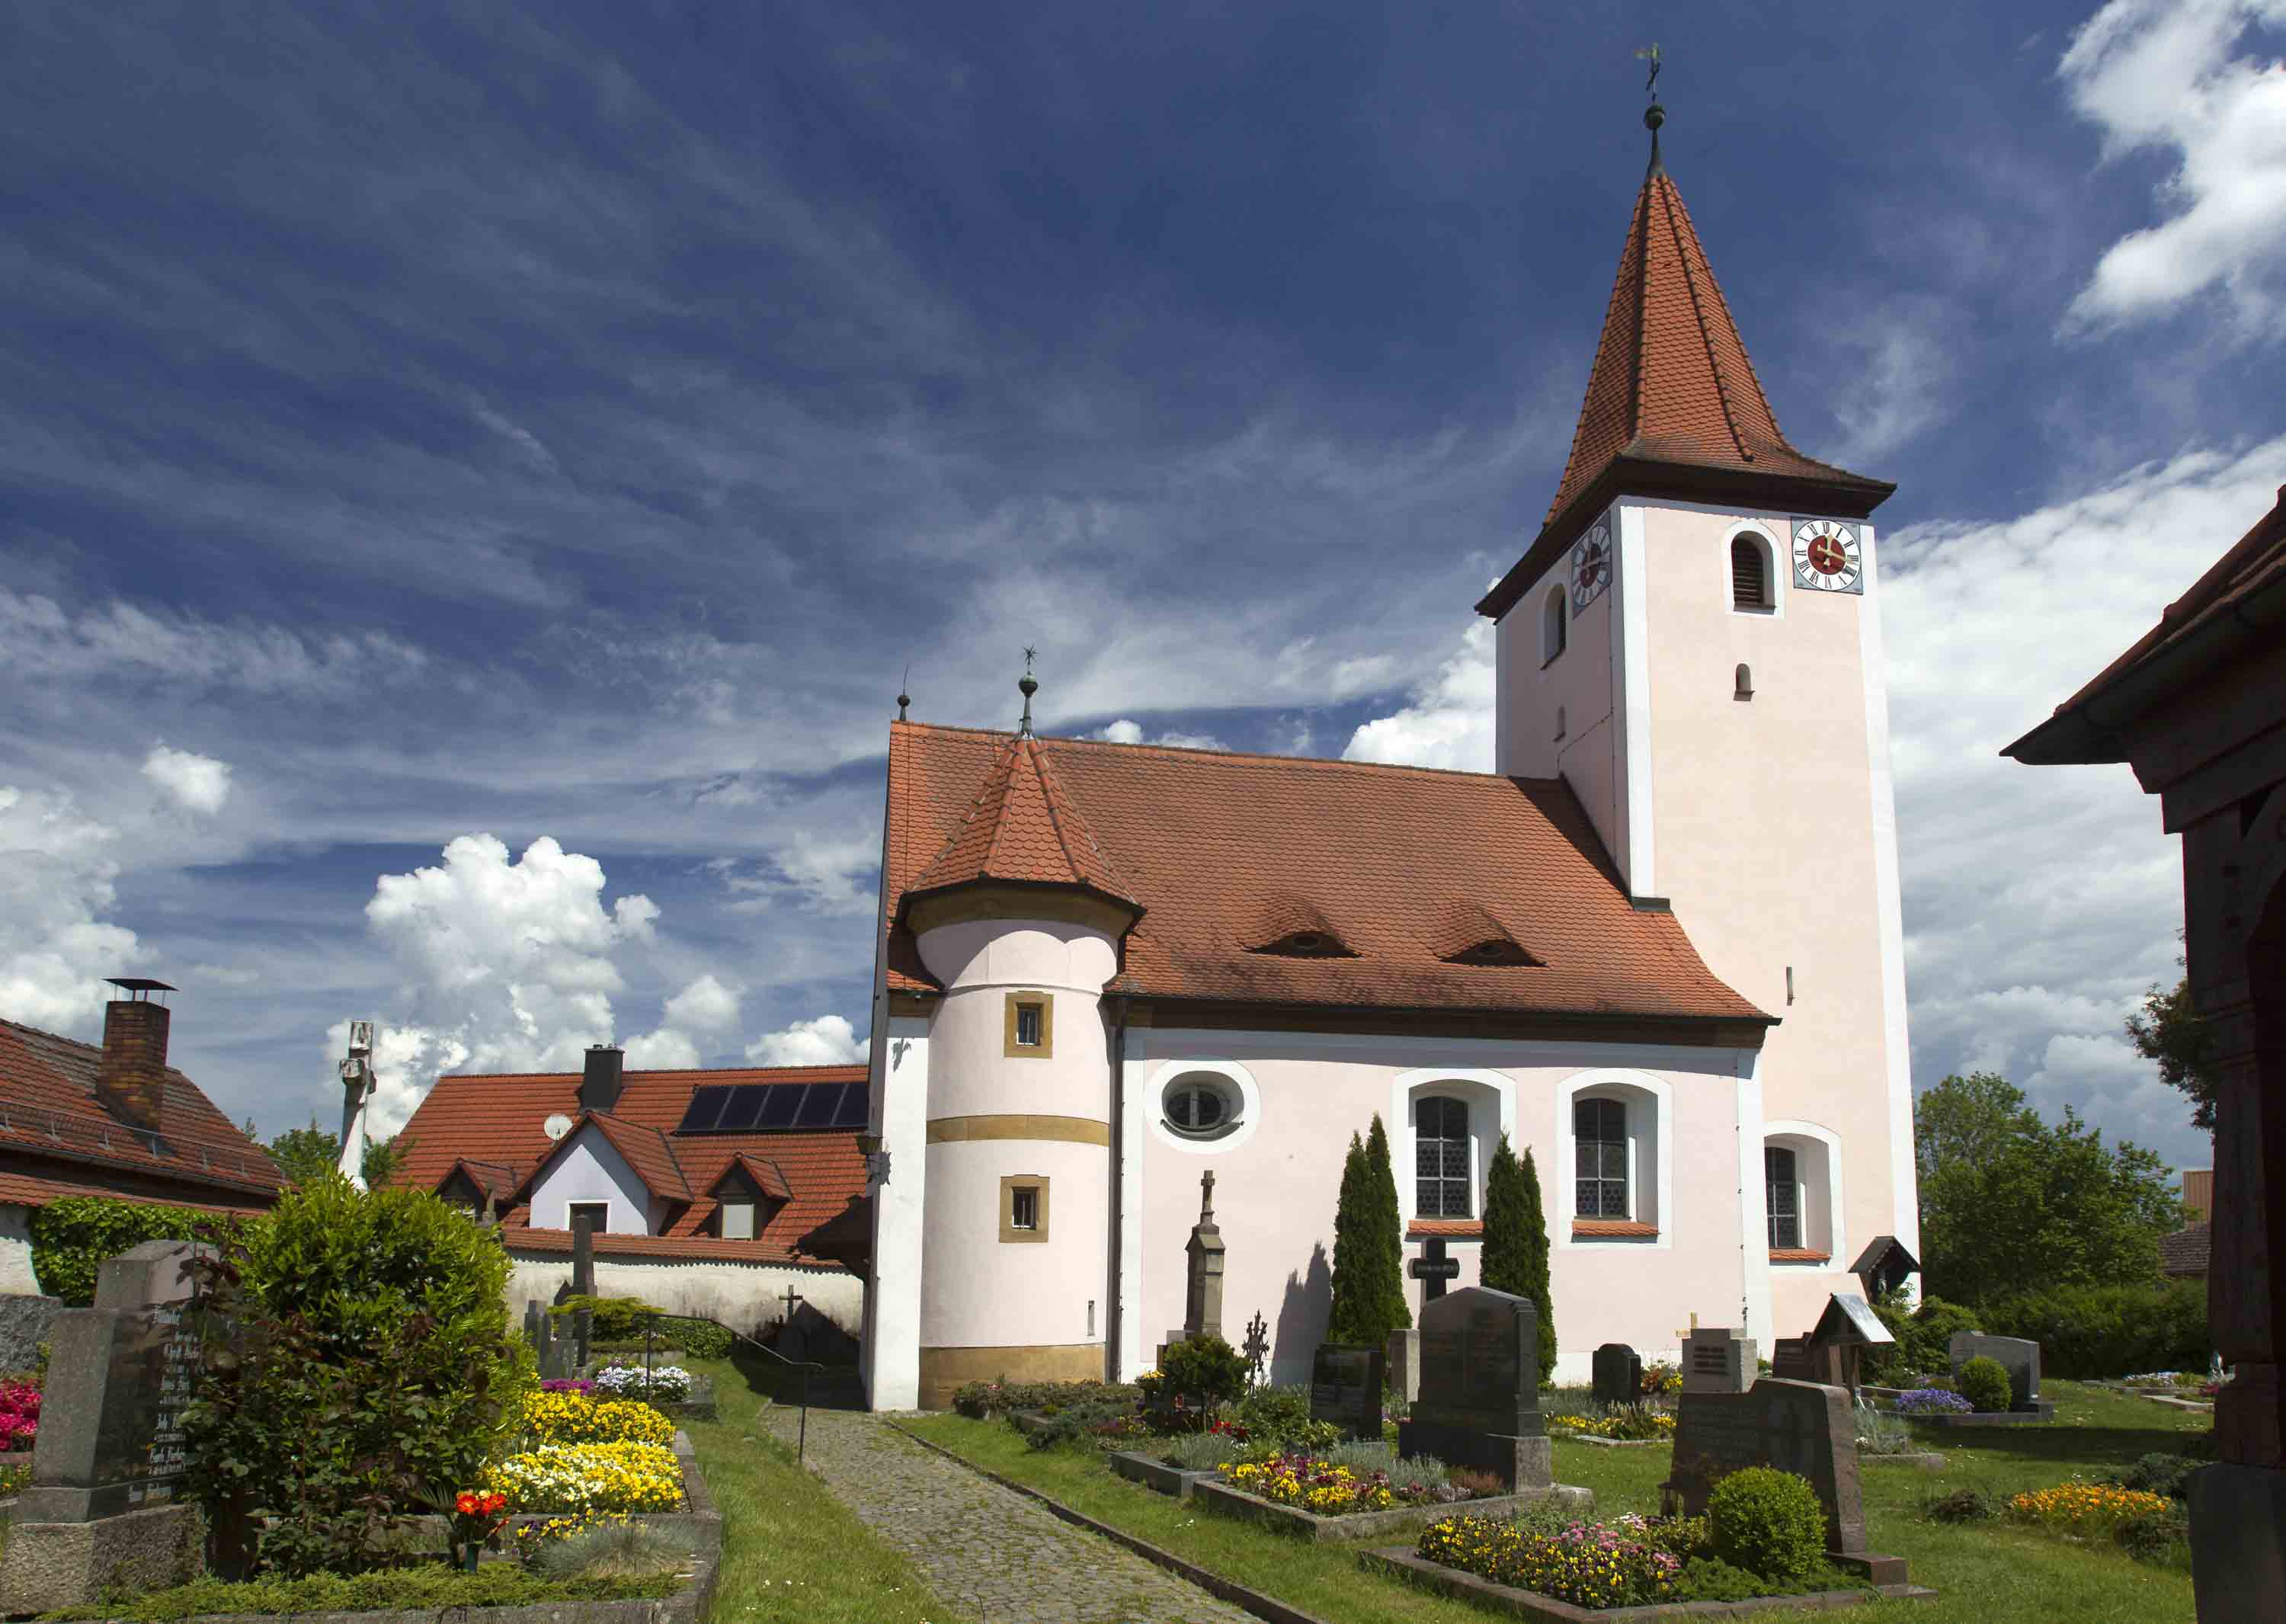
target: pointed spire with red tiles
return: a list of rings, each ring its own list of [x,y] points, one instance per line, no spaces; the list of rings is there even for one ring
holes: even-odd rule
[[[1026,730],[1001,747],[971,808],[947,844],[908,887],[907,897],[969,885],[994,882],[1066,887],[1092,892],[1140,910],[1131,892],[1106,860],[1077,810],[1058,784],[1044,745]]]
[[[1651,161],[1636,201],[1569,458],[1538,541],[1520,565],[1478,606],[1482,612],[1502,614],[1586,524],[1619,494],[1669,495],[1841,516],[1863,516],[1894,490],[1894,485],[1808,458],[1791,445],[1779,427],[1678,190],[1659,160],[1658,130],[1665,114],[1655,103],[1644,116],[1652,132]]]

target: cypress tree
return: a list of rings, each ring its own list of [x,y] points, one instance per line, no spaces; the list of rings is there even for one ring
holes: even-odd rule
[[[1517,1294],[1530,1297],[1539,1308],[1540,1376],[1542,1386],[1552,1384],[1557,1350],[1550,1283],[1550,1243],[1546,1223],[1541,1186],[1532,1150],[1528,1147],[1523,1158],[1519,1180],[1522,1212],[1521,1228],[1525,1244],[1524,1284]]]
[[[1526,1234],[1522,1169],[1504,1132],[1495,1148],[1486,1179],[1480,1272],[1484,1287],[1518,1296],[1533,1297],[1530,1282],[1530,1243]]]
[[[1380,1346],[1391,1330],[1411,1328],[1412,1320],[1404,1289],[1402,1225],[1389,1139],[1378,1113],[1373,1114],[1365,1148],[1366,1159],[1375,1179],[1374,1222],[1377,1245],[1376,1256],[1376,1297],[1379,1304],[1372,1344]]]
[[[1332,1267],[1332,1300],[1325,1339],[1340,1344],[1367,1341],[1369,1308],[1366,1301],[1372,1272],[1370,1257],[1375,1246],[1369,1232],[1375,1184],[1360,1136],[1353,1132],[1344,1166],[1336,1218]]]

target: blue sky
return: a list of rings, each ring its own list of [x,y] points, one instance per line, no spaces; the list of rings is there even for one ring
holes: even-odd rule
[[[176,1055],[226,1108],[275,1131],[331,1107],[335,1023],[379,1017],[400,1112],[438,1063],[554,1065],[607,1028],[642,1059],[826,1058],[863,1035],[883,729],[906,666],[919,719],[1008,726],[1021,646],[1040,648],[1046,728],[1489,767],[1487,651],[1470,605],[1533,537],[1562,463],[1644,152],[1638,44],[1661,43],[1666,152],[1783,423],[1803,449],[1899,482],[1882,521],[1918,1081],[1983,1064],[2194,1165],[2204,1144],[2117,1034],[2137,992],[2173,972],[2180,855],[2124,769],[2031,772],[1992,754],[2102,664],[2266,508],[2286,473],[2286,405],[2275,385],[2286,224],[2286,0],[2127,0],[2061,6],[871,6],[581,5],[12,7],[0,25],[8,343],[0,351],[0,1013],[91,1033],[105,974],[131,968],[178,982]]]

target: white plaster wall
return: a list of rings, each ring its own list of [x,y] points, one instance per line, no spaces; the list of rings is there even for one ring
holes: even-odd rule
[[[876,1045],[875,1118],[890,1159],[888,1181],[874,1189],[874,1241],[867,1298],[869,1320],[863,1352],[869,1401],[875,1409],[901,1410],[917,1407],[928,1154],[926,1139],[930,1042],[927,1020],[900,1016],[887,1022],[885,1041]]]
[[[655,1234],[656,1219],[650,1194],[626,1160],[592,1123],[580,1129],[533,1188],[529,1222],[535,1228],[569,1229],[571,1205],[600,1201],[609,1204],[607,1234]]]
[[[1647,556],[1651,739],[1659,885],[1692,942],[1716,975],[1783,1023],[1770,1033],[1758,1067],[1766,1116],[1819,1123],[1837,1136],[1845,1173],[1838,1268],[1877,1233],[1895,1233],[1900,1193],[1895,1139],[1892,1078],[1905,1057],[1889,1052],[1904,1022],[1885,993],[1884,887],[1870,801],[1874,777],[1864,694],[1881,679],[1862,666],[1861,597],[1786,588],[1782,615],[1737,614],[1727,606],[1728,538],[1742,520],[1762,519],[1791,571],[1789,516],[1713,511],[1667,504],[1639,504]],[[1832,1273],[1779,1270],[1773,1282],[1777,1334],[1801,1335],[1836,1281]],[[1735,666],[1752,666],[1754,698],[1735,699]],[[1787,1004],[1787,966],[1793,966],[1794,1003]]]
[[[928,1145],[918,1341],[920,1347],[1066,1345],[1105,1340],[1111,1287],[1110,1151],[1102,1144],[992,1138]],[[1109,1058],[1099,990],[1116,971],[1115,942],[1102,930],[1069,922],[1013,919],[943,925],[918,938],[922,958],[947,989],[928,1029],[926,1120],[1013,1115],[1076,1117],[1110,1125]],[[999,1238],[1000,1180],[1012,1176],[1044,1176],[1049,1181],[1048,1240],[1003,1243]],[[1005,1054],[1006,995],[1027,989],[1053,995],[1048,1055]]]
[[[36,1295],[42,1293],[33,1263],[28,1226],[30,1209],[22,1205],[0,1205],[0,1293]]]
[[[1587,1379],[1593,1347],[1610,1339],[1628,1342],[1650,1357],[1675,1352],[1694,1311],[1707,1325],[1740,1324],[1747,1293],[1738,1184],[1742,1095],[1738,1052],[1713,1049],[1134,1028],[1129,1037],[1147,1077],[1211,1057],[1242,1064],[1258,1084],[1260,1131],[1222,1155],[1187,1154],[1147,1130],[1137,1136],[1139,1328],[1144,1358],[1183,1317],[1184,1244],[1196,1218],[1201,1171],[1217,1172],[1217,1218],[1227,1246],[1223,1331],[1235,1344],[1257,1310],[1269,1325],[1276,1379],[1303,1380],[1323,1329],[1340,1172],[1349,1138],[1378,1112],[1390,1130],[1402,1208],[1411,1208],[1410,1118],[1394,1121],[1401,1084],[1454,1076],[1471,1102],[1472,1134],[1479,1104],[1508,1112],[1514,1147],[1533,1148],[1553,1233],[1571,1205],[1560,1102],[1571,1080],[1618,1068],[1665,1087],[1668,1100],[1667,1195],[1660,1244],[1569,1242],[1566,1222],[1550,1259],[1562,1379]],[[1447,1242],[1462,1266],[1458,1284],[1477,1284],[1477,1243]],[[1156,1112],[1155,1101],[1131,1101],[1134,1116]],[[1418,1313],[1421,1287],[1407,1278],[1407,1294]],[[1746,1123],[1759,1153],[1759,1119]]]
[[[637,1297],[665,1313],[690,1314],[718,1320],[734,1330],[747,1333],[784,1318],[783,1295],[788,1285],[811,1307],[855,1337],[863,1321],[863,1281],[855,1275],[839,1269],[710,1260],[598,1258],[594,1263],[598,1296]],[[572,1279],[569,1257],[519,1251],[510,1244],[512,1273],[506,1294],[513,1322],[520,1325],[527,1301],[552,1305],[556,1291]]]
[[[1562,777],[1570,784],[1608,850],[1618,852],[1622,833],[1620,730],[1614,711],[1612,617],[1620,599],[1615,544],[1614,580],[1603,595],[1571,619],[1566,651],[1550,665],[1541,666],[1541,606],[1550,585],[1570,581],[1568,556],[1502,619],[1496,632],[1496,771],[1505,775],[1544,778]],[[1565,737],[1554,738],[1557,707],[1565,711]]]

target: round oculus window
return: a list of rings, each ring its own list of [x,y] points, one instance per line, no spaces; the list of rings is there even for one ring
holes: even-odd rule
[[[1170,1084],[1163,1095],[1163,1106],[1168,1126],[1179,1134],[1200,1138],[1217,1137],[1236,1126],[1237,1111],[1233,1097],[1219,1079],[1181,1077]]]

